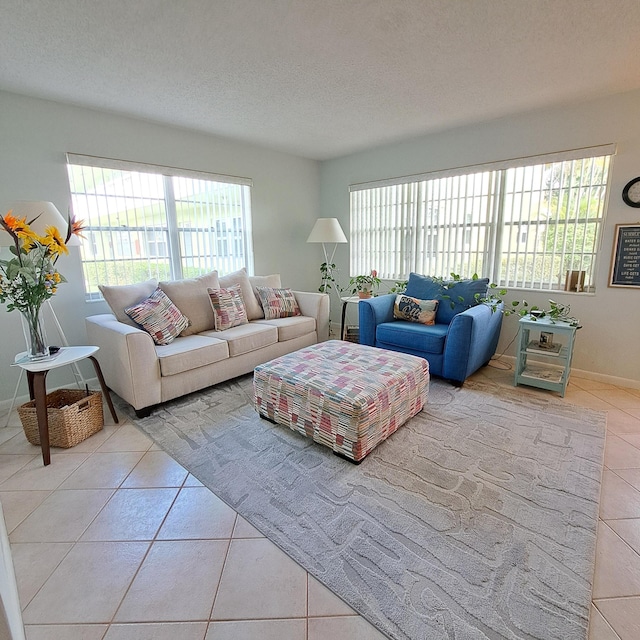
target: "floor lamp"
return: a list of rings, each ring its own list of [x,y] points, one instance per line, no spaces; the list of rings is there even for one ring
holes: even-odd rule
[[[12,215],[20,219],[25,218],[34,232],[40,236],[44,236],[48,227],[55,227],[62,238],[66,238],[68,223],[52,202],[41,201],[15,201],[8,209],[12,211]],[[54,325],[59,335],[62,346],[70,346],[49,299],[44,302],[52,317]],[[21,369],[10,408],[7,417],[7,425],[16,400],[18,391],[24,370]],[[77,363],[73,363],[74,376],[79,387],[86,384]],[[13,240],[8,233],[0,233],[0,246],[13,246]],[[72,235],[66,243],[67,246],[80,246],[80,241],[76,235]]]
[[[321,243],[323,250],[326,265],[330,270],[334,258],[338,243],[348,243],[347,239],[343,231],[337,218],[318,218],[307,240],[307,243]],[[329,274],[325,271],[323,275],[322,288],[322,292],[326,293],[329,285],[327,275]],[[327,244],[334,244],[330,259],[327,252]]]

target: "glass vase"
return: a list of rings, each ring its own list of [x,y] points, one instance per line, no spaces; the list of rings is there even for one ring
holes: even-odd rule
[[[36,360],[49,357],[49,349],[41,315],[41,307],[30,309],[20,312],[23,331],[25,338],[28,358],[31,360]]]

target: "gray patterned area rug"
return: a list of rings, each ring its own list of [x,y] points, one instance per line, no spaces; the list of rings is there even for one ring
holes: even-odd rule
[[[252,408],[252,377],[246,376],[164,405],[146,419],[131,419],[168,453],[283,550],[390,638],[418,640],[538,639],[583,640],[587,638],[605,430],[605,414],[572,406],[549,395],[467,381],[461,390],[432,379],[427,408],[402,427],[357,466],[333,455],[330,450],[288,429],[261,419]]]

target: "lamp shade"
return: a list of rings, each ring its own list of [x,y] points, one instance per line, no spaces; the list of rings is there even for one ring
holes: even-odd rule
[[[307,243],[347,243],[348,241],[343,231],[337,218],[318,218],[307,240]]]
[[[52,202],[40,201],[15,201],[9,207],[14,217],[21,218],[25,218],[27,222],[33,221],[30,225],[31,229],[39,236],[44,236],[47,227],[55,227],[63,239],[67,237],[68,223]],[[0,230],[0,246],[9,246],[13,245],[13,238],[6,232]],[[67,246],[80,246],[80,240],[76,235],[72,235],[67,243]]]

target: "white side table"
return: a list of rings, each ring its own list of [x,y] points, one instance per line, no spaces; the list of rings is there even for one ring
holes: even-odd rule
[[[102,374],[100,366],[94,355],[100,348],[96,346],[73,346],[71,347],[63,347],[54,358],[22,362],[18,361],[23,354],[16,355],[16,361],[13,366],[18,366],[27,372],[27,376],[30,398],[35,401],[38,426],[44,466],[50,464],[50,453],[48,419],[46,401],[46,376],[50,370],[75,363],[87,358],[92,361],[103,395],[107,402],[112,417],[115,423],[119,422]]]

